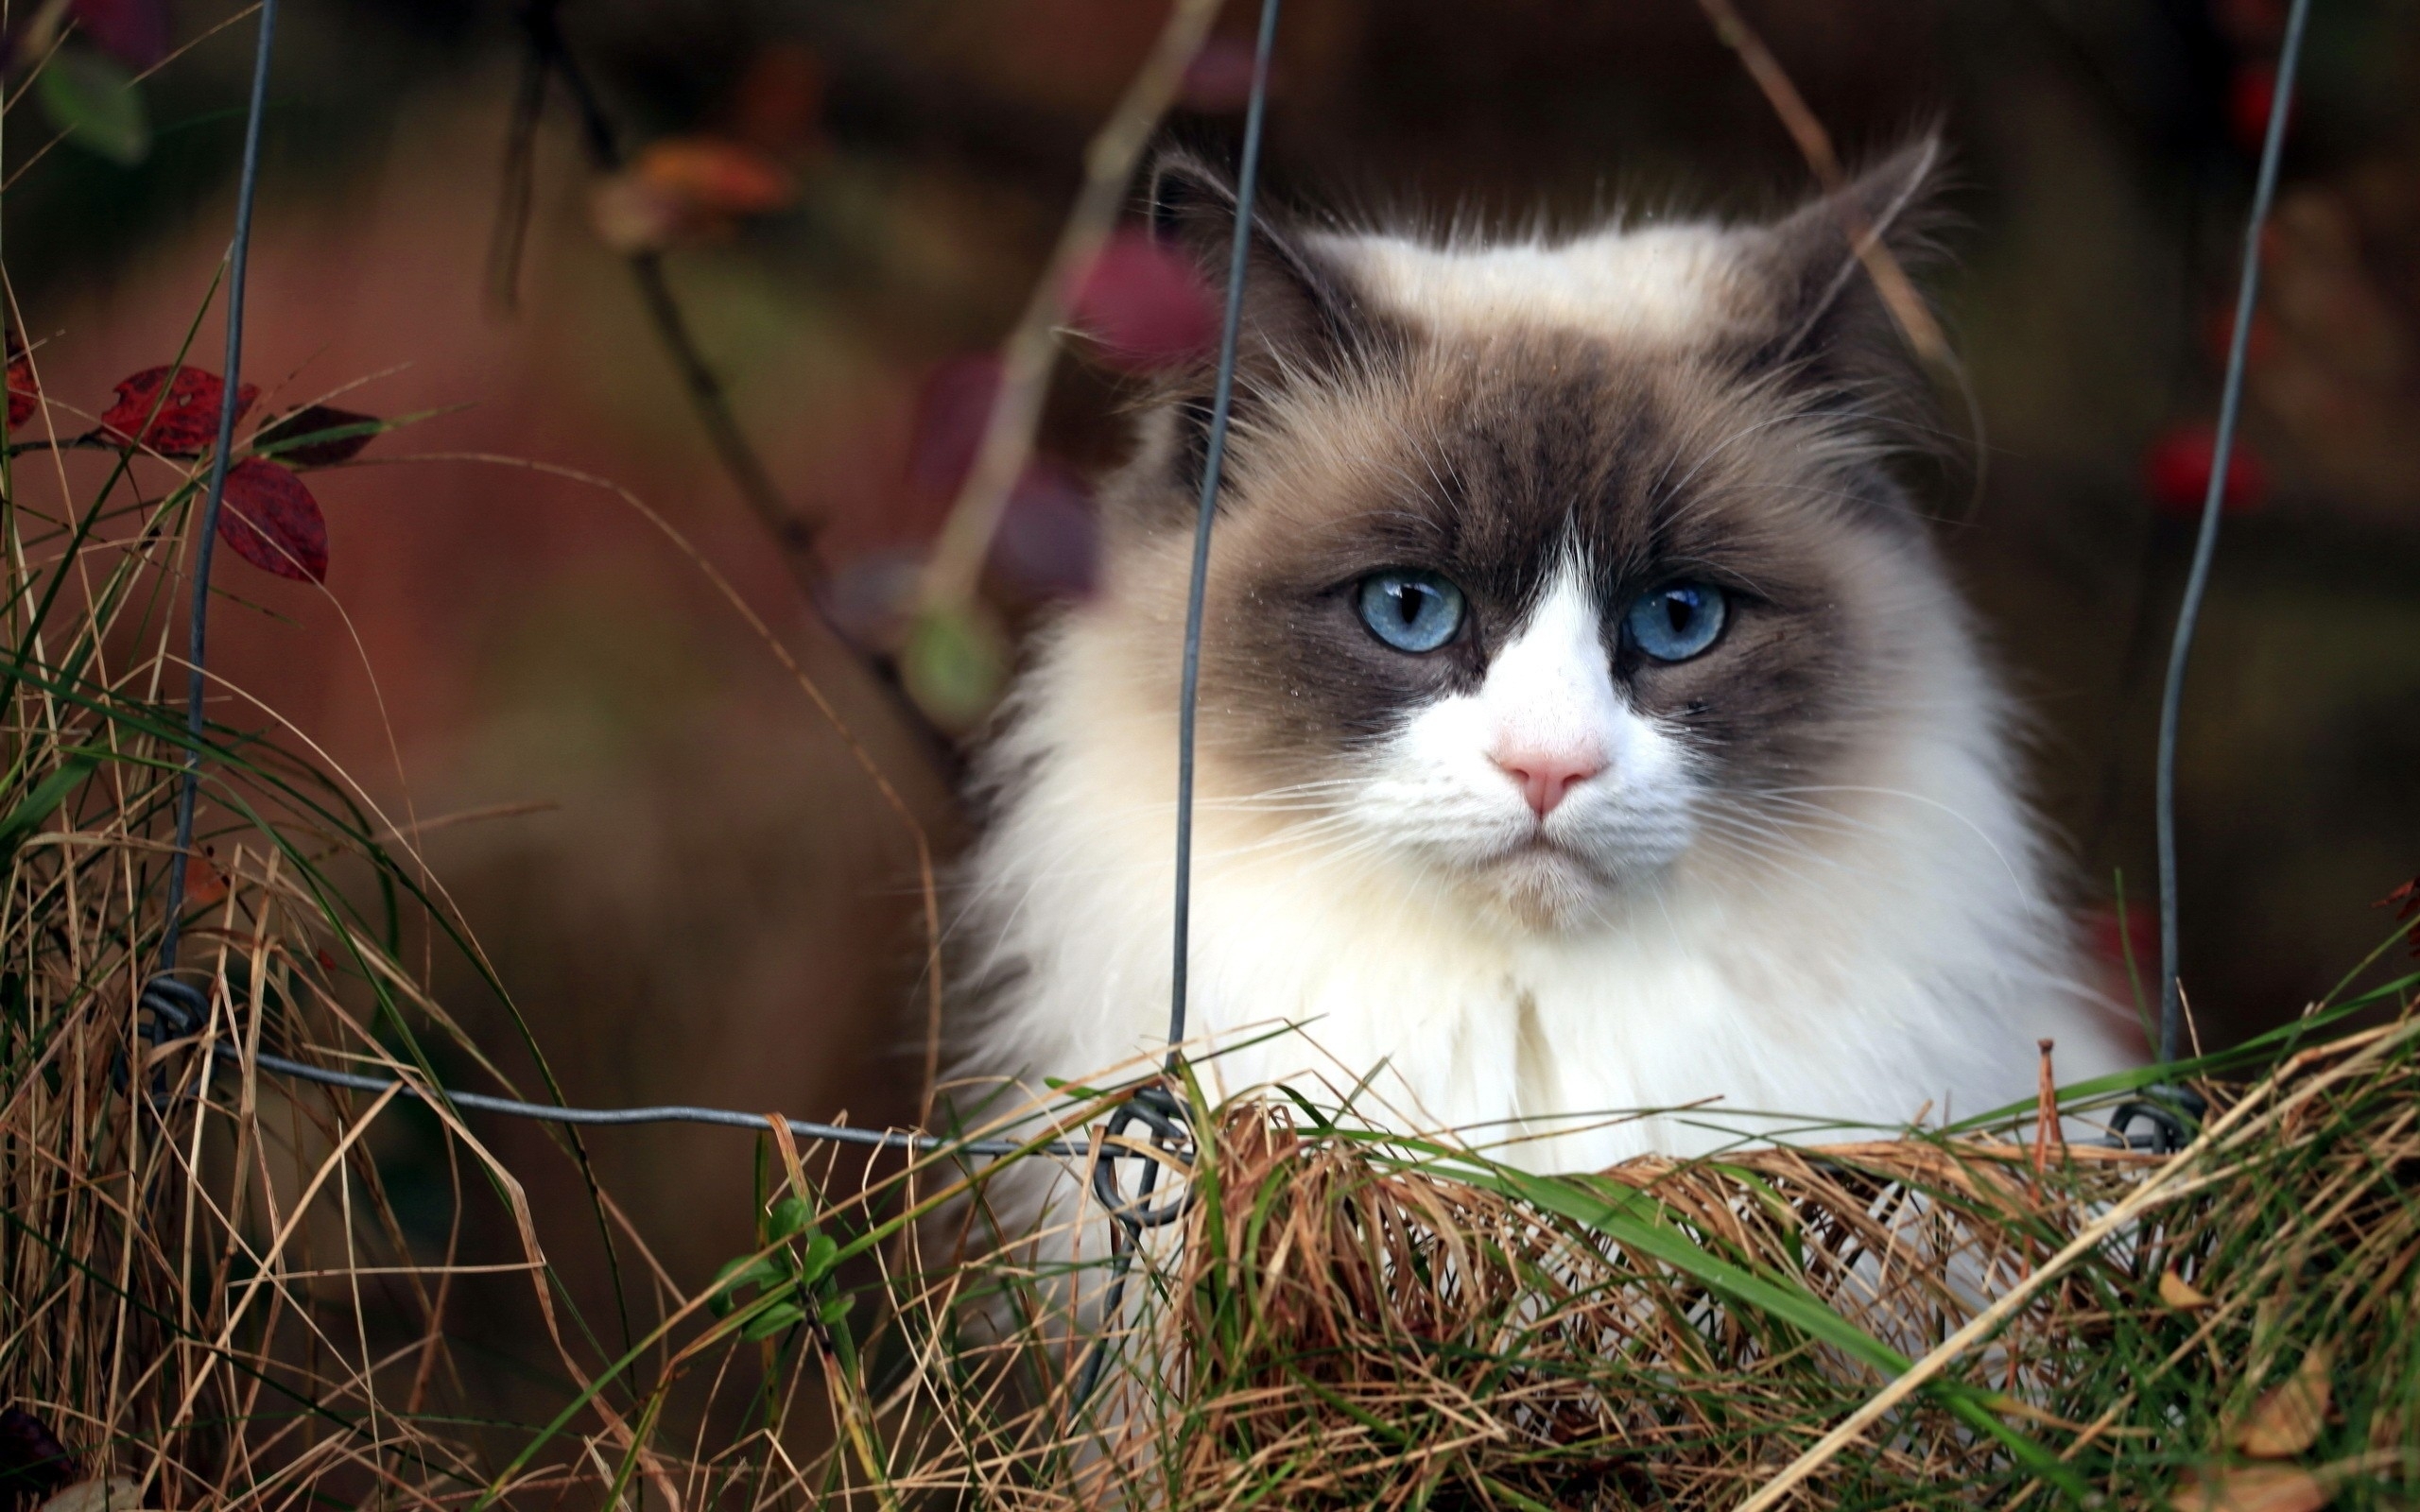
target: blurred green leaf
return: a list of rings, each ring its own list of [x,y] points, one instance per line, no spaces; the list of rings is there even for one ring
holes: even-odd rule
[[[930,717],[947,729],[963,729],[974,724],[988,711],[1005,680],[1009,661],[999,633],[969,609],[951,608],[921,613],[911,627],[901,668],[909,694]]]
[[[810,1231],[815,1228],[813,1211],[803,1198],[793,1194],[784,1196],[772,1206],[769,1221],[769,1238],[776,1240],[787,1239],[804,1231]]]
[[[789,1280],[786,1265],[771,1257],[743,1256],[729,1262],[718,1271],[709,1297],[709,1309],[717,1318],[728,1316],[737,1306],[736,1292],[744,1286],[771,1287]]]
[[[851,1308],[851,1298],[845,1296],[835,1296],[825,1300],[818,1312],[819,1321],[827,1328],[836,1327],[844,1321]]]
[[[151,134],[143,96],[133,78],[122,66],[103,55],[78,47],[62,47],[52,57],[38,77],[36,91],[46,116],[72,143],[124,167],[142,162],[150,149]]]
[[[81,752],[70,756],[58,769],[43,781],[5,819],[0,819],[0,862],[5,862],[73,792],[88,779],[101,759],[98,753]]]
[[[828,1275],[837,1263],[839,1246],[829,1236],[818,1232],[809,1244],[799,1274],[801,1284],[813,1285]]]
[[[804,1307],[792,1302],[782,1302],[771,1307],[741,1328],[741,1337],[748,1342],[758,1342],[804,1321],[807,1315]]]

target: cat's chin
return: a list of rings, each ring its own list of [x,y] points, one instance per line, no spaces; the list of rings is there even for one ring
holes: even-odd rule
[[[1560,933],[1573,931],[1602,921],[1620,885],[1592,862],[1564,847],[1537,839],[1507,850],[1480,868],[1472,881],[1506,921],[1530,933]]]

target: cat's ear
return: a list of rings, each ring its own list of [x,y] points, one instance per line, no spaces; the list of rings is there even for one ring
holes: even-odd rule
[[[1897,297],[1921,301],[1924,281],[1942,262],[1937,235],[1944,220],[1939,202],[1945,154],[1940,136],[1927,132],[1871,165],[1836,193],[1822,197],[1750,235],[1746,265],[1760,306],[1740,359],[1750,369],[1788,371],[1791,381],[1849,395],[1868,393],[1877,385],[1902,389],[1918,376],[1916,352],[1885,290],[1866,265],[1865,247],[1876,243],[1904,279]]]
[[[1279,388],[1290,374],[1327,369],[1356,343],[1361,328],[1358,303],[1346,283],[1301,237],[1271,215],[1265,197],[1257,197],[1247,263],[1238,347],[1238,379],[1243,392]],[[1173,147],[1160,151],[1148,177],[1147,214],[1152,236],[1194,264],[1208,284],[1221,311],[1232,266],[1237,192],[1226,174],[1188,149]],[[1205,358],[1200,372],[1179,375],[1179,388],[1207,379],[1211,364]]]

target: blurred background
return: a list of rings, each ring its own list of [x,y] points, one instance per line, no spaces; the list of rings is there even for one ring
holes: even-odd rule
[[[1027,299],[1079,182],[1081,153],[1165,18],[1145,0],[566,0],[551,13],[627,167],[601,173],[560,72],[517,151],[531,13],[484,0],[291,0],[272,77],[245,375],[270,390],[262,413],[315,400],[419,421],[307,480],[329,520],[325,590],[223,560],[218,666],[354,775],[424,849],[576,1101],[698,1102],[882,1124],[913,1118],[923,1030],[913,847],[834,730],[683,555],[617,494],[512,458],[610,478],[658,509],[725,572],[831,696],[944,856],[965,834],[943,768],[805,605],[802,576],[821,581],[840,622],[872,635],[967,465],[994,350]],[[1988,468],[1941,476],[1942,534],[2037,723],[2036,790],[2075,856],[2078,897],[2112,963],[2125,933],[2114,899],[2152,895],[2151,763],[2158,681],[2204,482],[2240,237],[2285,0],[1743,0],[1743,9],[1853,158],[1938,119],[1956,147],[1956,264],[1937,291],[1979,400]],[[2294,1015],[2387,935],[2375,902],[2420,866],[2420,4],[2326,0],[2318,5],[2252,343],[2247,430],[2187,704],[2181,784],[2186,980],[2203,1035],[2224,1042]],[[1804,161],[1691,0],[1292,0],[1278,47],[1267,174],[1281,201],[1575,220],[1614,203],[1764,212],[1809,191]],[[145,129],[79,116],[73,77],[5,121],[6,252],[17,307],[53,401],[98,413],[122,375],[172,359],[225,249],[253,26],[214,1],[78,3],[86,53],[126,68],[189,47],[140,86]],[[1116,448],[1117,371],[1069,361],[987,583],[1011,627],[1086,579],[1083,476]],[[716,1131],[595,1135],[598,1170],[672,1274],[694,1285],[750,1236],[746,1142]],[[651,255],[769,472],[783,518],[770,525],[720,468],[626,259]],[[1188,76],[1177,128],[1213,145],[1237,132],[1253,8],[1236,5]],[[583,1245],[576,1175],[527,1126],[480,1125],[569,1250]],[[435,955],[440,997],[517,1076],[529,1072],[502,1005],[465,964]],[[442,1238],[444,1172],[399,1117],[382,1134],[406,1219]],[[222,329],[214,307],[192,360],[216,368]]]

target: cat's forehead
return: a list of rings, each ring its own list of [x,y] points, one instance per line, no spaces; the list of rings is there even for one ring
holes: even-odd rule
[[[1764,395],[1710,365],[1677,356],[1669,344],[1563,325],[1516,320],[1424,331],[1385,369],[1322,395],[1279,425],[1277,487],[1254,490],[1279,518],[1258,521],[1271,570],[1335,575],[1402,564],[1445,572],[1475,595],[1512,607],[1530,604],[1564,560],[1585,560],[1605,586],[1689,565],[1761,576],[1776,553],[1800,547],[1807,499],[1791,497],[1792,482],[1809,482],[1817,460]]]
[[[1618,341],[1672,347],[1698,341],[1736,321],[1754,289],[1744,274],[1741,237],[1735,230],[1705,222],[1606,228],[1572,238],[1440,246],[1395,234],[1330,235],[1311,239],[1316,250],[1349,279],[1363,297],[1384,309],[1409,315],[1443,335],[1481,332],[1519,323],[1585,332]]]

